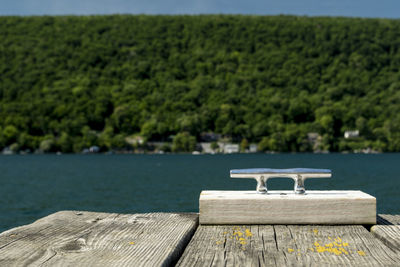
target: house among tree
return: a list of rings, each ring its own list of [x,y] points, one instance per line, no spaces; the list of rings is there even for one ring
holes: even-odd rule
[[[315,132],[309,132],[307,135],[307,139],[309,143],[312,148],[313,151],[319,151],[321,148],[322,137],[317,133]]]
[[[344,136],[346,139],[351,138],[355,138],[359,137],[359,130],[356,130],[352,131],[345,131]]]
[[[144,142],[144,138],[142,136],[136,135],[134,136],[130,136],[125,138],[125,140],[128,144],[133,145],[142,145]]]
[[[250,144],[249,147],[249,153],[256,153],[257,151],[257,144]]]
[[[226,154],[239,153],[239,145],[237,144],[226,144],[223,149],[224,153]]]

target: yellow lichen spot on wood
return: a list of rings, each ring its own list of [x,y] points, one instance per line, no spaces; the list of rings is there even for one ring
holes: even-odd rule
[[[134,242],[129,242],[130,245],[134,245],[136,243]]]
[[[248,243],[245,241],[240,241],[240,244],[243,245],[244,245]]]
[[[348,251],[341,247],[338,249],[344,253],[344,254],[348,255],[349,254]]]
[[[344,247],[349,245],[348,244],[347,242],[341,244],[344,246]]]
[[[288,248],[288,252],[290,253],[294,252],[294,249]]]
[[[222,233],[225,235],[228,233],[226,231]]]
[[[216,241],[216,244],[219,245],[223,243],[223,241]]]
[[[253,235],[249,229],[246,229],[245,232],[246,237],[251,237]]]
[[[309,248],[310,251],[314,252],[314,249],[313,248]]]
[[[313,229],[314,234],[317,235],[318,235],[318,229]]]
[[[339,238],[337,238],[333,239],[337,242],[326,243],[328,244],[321,245],[316,241],[314,242],[315,250],[315,251],[319,253],[328,252],[337,255],[345,254],[348,255],[349,253],[348,251],[343,248],[343,246],[348,246],[348,243],[344,243],[340,244],[341,241],[343,241]],[[312,251],[314,251],[314,249],[309,249]],[[332,238],[327,238],[330,239]]]
[[[334,245],[338,247],[341,247],[343,245],[336,242],[333,242]]]
[[[235,235],[236,235],[240,237],[244,234],[240,231],[236,231],[232,234]]]
[[[238,239],[240,240],[241,241],[245,240],[246,239],[242,237]]]
[[[360,256],[364,256],[367,254],[363,251],[359,250],[357,252]]]
[[[328,237],[329,240],[332,240],[331,237]]]
[[[340,251],[336,248],[332,248],[332,252],[336,255],[340,255],[343,253]]]

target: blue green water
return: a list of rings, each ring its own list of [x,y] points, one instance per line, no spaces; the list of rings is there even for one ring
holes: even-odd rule
[[[201,190],[255,190],[255,181],[251,179],[229,179],[229,169],[262,167],[277,168],[306,167],[313,168],[327,168],[333,170],[333,177],[329,179],[307,179],[305,189],[337,190],[342,189],[351,190],[362,190],[376,197],[379,213],[400,213],[400,154],[380,154],[374,155],[352,154],[237,154],[235,155],[59,155],[0,156],[0,231],[28,223],[59,210],[80,210],[127,213],[162,211],[179,212],[198,211],[198,199]],[[268,189],[293,189],[293,180],[281,178],[268,180]]]

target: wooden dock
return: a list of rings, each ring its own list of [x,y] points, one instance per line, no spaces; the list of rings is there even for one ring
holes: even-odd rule
[[[80,211],[61,211],[43,218],[29,225],[19,227],[0,233],[0,266],[175,266],[327,266],[331,265],[352,266],[400,266],[400,215],[379,215],[375,226],[349,225],[333,226],[323,225],[198,225],[198,213],[161,213],[127,214],[103,213]]]

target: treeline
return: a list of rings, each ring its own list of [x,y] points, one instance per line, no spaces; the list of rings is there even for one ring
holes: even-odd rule
[[[127,138],[141,136],[148,141],[165,141],[172,136],[184,137],[191,143],[199,141],[202,133],[212,132],[238,143],[244,139],[249,142],[258,143],[261,150],[285,151],[311,151],[315,149],[308,139],[308,133],[319,133],[318,150],[338,151],[368,148],[380,151],[400,151],[400,21],[383,19],[327,18],[276,16],[205,15],[201,16],[144,16],[114,15],[116,16],[0,17],[0,148],[9,147],[13,150],[79,152],[86,147],[97,145],[103,150],[128,148]],[[343,136],[346,130],[359,130],[360,137],[346,140]]]

